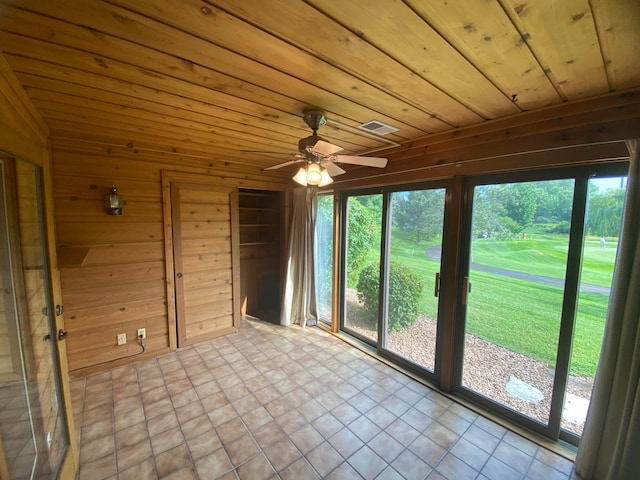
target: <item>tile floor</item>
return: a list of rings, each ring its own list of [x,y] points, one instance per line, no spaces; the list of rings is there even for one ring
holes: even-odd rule
[[[249,479],[416,479],[543,479],[547,480],[576,479],[571,462],[495,424],[317,328],[281,327],[257,321],[246,321],[238,333],[188,347],[168,355],[72,380],[71,387],[80,455],[79,479]]]

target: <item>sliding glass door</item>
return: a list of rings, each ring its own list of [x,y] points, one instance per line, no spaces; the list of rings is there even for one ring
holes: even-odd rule
[[[314,271],[315,277],[315,283],[318,314],[320,320],[325,323],[331,324],[332,320],[333,270],[333,247],[334,225],[334,194],[323,194],[318,196],[318,210],[316,223],[315,236],[314,261],[316,267]]]
[[[343,303],[342,328],[355,336],[375,345],[378,340],[379,287],[377,283],[380,273],[379,263],[380,259],[382,226],[382,210],[383,196],[379,193],[352,195],[346,198],[344,224],[346,243],[344,265],[346,274],[343,280]],[[366,299],[364,295],[363,285],[367,286]]]
[[[468,275],[464,278],[466,313],[461,386],[547,426],[548,426],[562,314],[564,283],[569,245],[569,228],[573,202],[574,180],[552,180],[545,181],[478,185],[474,187],[470,238]],[[555,193],[559,196],[554,199],[552,207],[541,205],[542,201]]]
[[[627,163],[469,178],[453,181],[340,194],[340,329],[377,349],[378,353],[513,421],[553,439],[559,438],[577,444],[583,427],[601,347],[626,186]]]
[[[469,183],[467,195],[469,201],[464,218],[464,253],[460,289],[461,333],[457,342],[458,386],[460,393],[552,438],[564,437],[575,442],[581,433],[596,366],[599,357],[620,220],[624,191],[619,188],[612,192],[600,192],[596,184],[605,185],[605,180],[588,179],[594,171],[567,171],[477,179]]]
[[[614,265],[617,254],[621,223],[622,209],[626,192],[627,178],[621,177],[589,178],[583,257],[579,288],[575,327],[572,346],[570,368],[562,412],[561,428],[566,437],[575,443],[582,433],[590,400],[604,332]]]
[[[61,393],[63,379],[58,367],[58,349],[59,337],[54,324],[48,280],[48,271],[43,224],[40,170],[37,166],[4,155],[0,152],[0,328],[0,338],[0,470],[13,479],[34,479],[55,478],[62,469],[68,474],[73,468],[70,450],[65,407]]]
[[[342,304],[341,329],[375,347],[381,354],[391,357],[406,366],[433,375],[436,369],[438,326],[440,297],[439,292],[442,255],[446,184],[439,184],[434,186],[402,189],[386,189],[381,192],[347,195],[343,202],[343,253]]]
[[[435,188],[392,192],[389,197],[387,241],[388,251],[386,267],[388,294],[383,316],[384,334],[381,344],[382,349],[431,372],[435,372],[439,290],[442,253],[445,197],[446,188]]]

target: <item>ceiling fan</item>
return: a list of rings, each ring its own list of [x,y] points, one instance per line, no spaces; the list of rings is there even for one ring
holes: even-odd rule
[[[326,118],[323,112],[315,110],[311,110],[304,113],[304,121],[314,132],[311,136],[300,139],[298,145],[299,154],[295,154],[295,159],[280,164],[265,168],[264,170],[272,170],[277,169],[301,162],[306,162],[306,166],[299,169],[293,179],[298,183],[304,186],[311,185],[324,186],[334,182],[332,177],[347,173],[335,163],[343,163],[382,168],[388,163],[386,158],[345,155],[336,154],[344,149],[341,147],[327,142],[317,135],[317,130],[326,123]]]

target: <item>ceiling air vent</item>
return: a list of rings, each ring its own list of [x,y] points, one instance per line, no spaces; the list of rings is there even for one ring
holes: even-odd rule
[[[377,120],[373,120],[366,123],[359,125],[359,128],[379,135],[384,135],[398,131],[398,129]]]

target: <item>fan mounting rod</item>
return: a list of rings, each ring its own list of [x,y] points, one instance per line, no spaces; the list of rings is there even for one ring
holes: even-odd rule
[[[304,117],[303,117],[306,124],[313,130],[313,134],[308,137],[300,139],[298,143],[298,150],[306,157],[308,161],[313,161],[315,158],[310,152],[314,145],[320,140],[322,140],[317,134],[317,130],[326,123],[326,117],[322,111],[314,110],[305,111]]]

